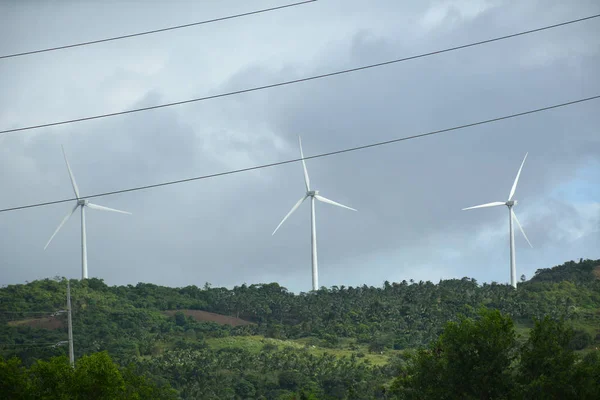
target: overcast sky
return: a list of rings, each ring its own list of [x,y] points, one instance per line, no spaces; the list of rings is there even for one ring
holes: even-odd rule
[[[600,94],[600,18],[518,38],[350,74],[246,94],[134,114],[8,134],[0,138],[0,209],[74,197],[60,147],[63,143],[82,196],[224,171],[299,157],[297,137],[302,135],[305,156],[436,130]],[[517,274],[531,277],[536,270],[583,258],[600,258],[600,100],[560,109],[377,148],[306,161],[312,184],[324,196],[358,209],[358,213],[319,203],[316,212],[321,286],[380,285],[386,281],[473,277],[481,282],[509,282],[508,213],[506,207],[461,211],[464,207],[506,199],[524,154],[529,152],[515,197],[520,203],[514,208],[534,248],[515,231]],[[69,119],[221,93],[414,55],[600,13],[598,1],[501,1],[497,0],[409,1],[322,0],[312,4],[180,30],[78,48],[0,60],[0,130]],[[273,229],[305,191],[301,163],[159,188],[92,199],[95,203],[132,212],[131,216],[89,209],[87,215],[89,275],[114,285],[147,282],[171,286],[201,285],[227,286],[275,281],[295,292],[310,290],[310,207],[308,201],[271,237]],[[41,1],[0,3],[0,54],[8,54],[209,19],[285,4],[276,0],[247,2],[231,1],[168,1],[139,2]],[[81,277],[80,215],[73,216],[45,251],[44,245],[73,204],[64,204],[0,213],[0,285],[58,276]]]

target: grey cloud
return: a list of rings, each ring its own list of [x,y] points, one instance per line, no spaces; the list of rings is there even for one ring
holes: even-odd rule
[[[567,134],[565,127],[569,124],[569,132],[577,128],[571,121],[578,115],[589,115],[590,106],[585,106],[583,111],[558,111],[559,116],[548,114],[541,118],[534,117],[491,127],[474,128],[469,132],[456,132],[447,137],[406,144],[407,149],[379,150],[379,157],[363,162],[364,156],[354,155],[339,156],[355,159],[344,163],[343,173],[336,177],[322,169],[337,185],[342,179],[347,187],[353,182],[361,181],[361,192],[372,194],[360,209],[374,209],[381,213],[377,239],[366,242],[358,235],[348,248],[363,252],[368,244],[395,246],[399,242],[422,239],[421,235],[436,225],[436,229],[451,231],[465,225],[469,218],[453,211],[472,204],[466,202],[502,200],[501,196],[506,196],[525,150],[532,150],[524,175],[536,176],[536,180],[523,178],[518,192],[543,194],[549,187],[568,178],[577,164],[583,161],[582,154],[567,149],[578,147],[594,138],[585,125],[576,139]],[[470,105],[457,112],[466,116],[476,115],[474,105],[484,98],[490,105],[489,110],[507,110],[503,113],[480,113],[483,118],[496,116],[541,105],[553,97],[541,95],[529,99],[519,94],[546,92],[560,93],[559,102],[566,91],[558,82],[550,86],[552,71],[541,70],[530,71],[526,77],[520,69],[507,68],[501,76],[453,68],[449,79],[432,82],[426,78],[436,75],[435,68],[444,71],[444,60],[427,70],[411,69],[410,79],[420,84],[411,86],[419,90],[402,90],[410,104],[391,91],[384,99],[368,96],[373,92],[385,92],[387,87],[409,87],[408,80],[389,73],[357,81],[347,78],[343,84],[330,83],[323,90],[303,87],[281,101],[277,94],[271,95],[272,103],[280,105],[274,114],[283,122],[276,127],[282,131],[316,132],[310,137],[322,145],[322,152],[365,142],[368,132],[370,141],[384,138],[382,131],[389,135],[390,126],[409,125],[396,117],[400,113],[392,108],[407,110],[411,117],[426,122],[429,116],[456,122],[457,108],[447,106],[464,102]],[[374,199],[384,188],[393,190],[392,185],[402,188],[410,188],[402,198],[387,195]],[[464,171],[484,173],[478,184],[464,177]],[[402,230],[404,237],[392,234],[393,221],[411,228]],[[409,111],[416,98],[426,105],[416,113]],[[559,64],[563,81],[573,77],[573,73]],[[360,173],[366,170],[370,177],[377,173],[379,180],[360,179]],[[595,60],[588,60],[587,74],[593,76]],[[509,152],[508,139],[513,139],[519,152]],[[456,93],[455,98],[436,96],[437,92]],[[422,212],[402,212],[397,209],[410,209],[414,207]],[[339,241],[336,250],[344,250],[347,245]],[[543,118],[553,121],[548,125],[539,125]],[[326,128],[335,120],[336,132]],[[366,115],[352,113],[353,108],[362,110]],[[544,136],[537,135],[531,131],[542,131]],[[426,177],[435,183],[427,186]],[[474,119],[463,118],[461,122],[470,122]],[[379,40],[377,48],[386,48]],[[364,42],[358,41],[359,53]],[[395,161],[402,157],[402,167]],[[357,225],[369,226],[365,220]],[[417,174],[406,173],[414,168]],[[424,192],[415,194],[415,187]],[[564,120],[564,114],[574,116]],[[412,123],[409,127],[416,127],[421,124]],[[420,98],[419,92],[429,94]],[[329,159],[321,163],[335,163]]]
[[[596,72],[600,54],[569,54],[568,41],[584,37],[593,49],[598,45],[593,24],[575,31],[563,30],[564,41],[555,44],[568,55],[551,59],[549,64],[523,67],[522,58],[548,40],[543,35],[281,88],[166,109],[96,121],[4,138],[0,145],[2,155],[0,185],[11,195],[0,199],[0,206],[9,206],[72,196],[59,147],[64,143],[82,192],[92,193],[210,173],[298,157],[297,135],[302,135],[306,155],[429,131],[595,94],[600,88]],[[576,256],[594,257],[597,250],[589,236],[558,250],[559,242],[548,232],[559,231],[564,217],[581,227],[587,217],[573,211],[573,205],[550,202],[552,190],[572,179],[588,158],[598,160],[597,105],[589,104],[359,152],[306,161],[312,182],[323,195],[358,209],[357,213],[318,203],[317,218],[322,284],[373,284],[412,277],[465,276],[506,281],[507,250],[504,242],[476,243],[477,233],[489,229],[504,232],[505,210],[470,213],[460,211],[464,206],[505,199],[525,151],[530,152],[517,193],[520,203],[517,210],[536,249],[530,251],[518,243],[518,261],[525,271]],[[309,289],[310,235],[308,204],[304,204],[273,238],[271,232],[304,191],[301,166],[296,163],[274,168],[99,199],[97,203],[134,212],[132,217],[89,212],[88,229],[90,273],[114,284],[144,281],[173,285],[198,284],[230,285],[276,280],[296,291]],[[242,60],[226,67],[237,72],[207,83],[199,70],[193,82],[181,55],[168,54],[168,67],[150,79],[140,76],[127,67],[100,75],[96,97],[77,89],[77,96],[57,99],[56,107],[70,111],[61,115],[85,115],[96,100],[95,111],[119,101],[105,97],[124,82],[135,82],[148,89],[129,94],[137,99],[130,107],[169,101],[185,89],[200,95],[240,89],[412,54],[503,33],[511,27],[531,27],[532,10],[523,15],[504,6],[492,8],[476,18],[453,23],[412,40],[374,33],[379,22],[395,32],[414,30],[416,18],[426,6],[410,5],[411,24],[397,28],[389,15],[398,5],[387,1],[379,10],[367,9],[372,30],[347,24],[357,24],[354,16],[336,22],[353,35],[341,39],[312,42],[330,18],[315,19],[310,38],[303,39],[295,21],[289,32],[299,33],[288,45],[308,53],[315,63],[281,62],[283,51],[272,59]],[[4,259],[1,282],[15,282],[59,274],[75,277],[79,275],[78,218],[74,218],[46,252],[40,250],[68,208],[68,204],[1,214],[2,225],[11,235],[0,246]],[[209,77],[228,59],[211,60],[203,55],[189,55],[190,66],[205,64]],[[530,213],[535,205],[545,202],[550,209],[566,209],[570,214]],[[547,7],[539,22],[557,20],[559,8]],[[573,14],[586,13],[595,6],[592,2],[579,5]],[[264,55],[273,45],[250,41]],[[98,71],[92,67],[81,76],[94,76]],[[241,30],[222,40],[245,36]],[[13,109],[25,110],[21,99]],[[20,125],[30,122],[23,113]],[[273,43],[283,43],[285,38],[273,38]]]

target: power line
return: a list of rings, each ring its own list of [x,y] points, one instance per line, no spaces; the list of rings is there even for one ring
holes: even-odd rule
[[[45,314],[51,317],[55,317],[59,315],[67,313],[67,310],[59,310],[57,311],[25,311],[21,312],[17,311],[0,311],[0,315],[5,314]],[[134,310],[128,311],[112,311],[108,309],[102,309],[88,308],[87,312],[105,313],[113,315],[133,315],[138,312]]]
[[[249,12],[197,22],[185,24],[147,31],[96,40],[48,48],[24,52],[5,55],[1,55],[0,59],[4,59],[40,53],[61,50],[76,47],[89,45],[135,37],[158,33],[195,26],[232,19],[247,16],[283,9],[315,2],[318,0],[307,0],[290,4]]]
[[[584,21],[600,17],[600,14],[590,16],[521,32],[449,48],[407,57],[363,66],[349,69],[287,81],[245,89],[213,95],[169,103],[116,112],[55,122],[9,129],[0,131],[0,135],[9,133],[74,123],[146,111],[213,99],[289,85],[364,70],[388,65],[444,53],[475,46],[503,40],[554,28]]]
[[[339,154],[361,150],[424,137],[491,123],[559,108],[594,100],[599,99],[600,95],[594,96],[526,111],[480,121],[465,124],[439,130],[418,134],[411,136],[393,139],[345,149],[304,157],[305,160],[326,157]],[[107,192],[100,193],[88,196],[82,196],[82,198],[91,198],[107,196],[131,192],[201,180],[267,168],[301,161],[301,158],[297,158],[288,160],[228,171],[212,174],[154,184]],[[68,199],[37,203],[29,205],[0,209],[0,213],[51,205],[78,200],[75,198]]]
[[[0,311],[0,314],[50,314],[55,312],[57,311]]]
[[[43,343],[37,343],[33,342],[35,343],[14,343],[16,344],[10,343],[0,343],[0,346],[25,346],[30,347],[51,346],[55,346],[60,343],[53,342]]]

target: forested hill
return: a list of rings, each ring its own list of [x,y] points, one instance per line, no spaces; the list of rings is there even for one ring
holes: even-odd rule
[[[548,315],[555,319],[564,318],[574,330],[568,346],[575,350],[592,349],[600,345],[600,260],[581,260],[538,271],[530,280],[521,282],[517,290],[505,284],[480,284],[468,278],[428,282],[386,282],[380,287],[331,287],[308,293],[292,294],[276,283],[238,286],[233,289],[191,286],[172,288],[142,283],[124,286],[107,286],[101,279],[71,280],[75,348],[76,358],[105,350],[121,365],[133,362],[144,372],[177,388],[182,398],[245,398],[238,392],[271,393],[267,398],[284,398],[282,393],[296,393],[305,384],[307,393],[326,393],[339,391],[349,397],[316,397],[321,398],[354,398],[347,393],[368,393],[365,398],[374,398],[399,369],[397,357],[407,349],[414,349],[434,343],[450,321],[458,321],[461,316],[477,319],[482,307],[499,311],[513,320],[525,340],[534,320]],[[48,345],[66,340],[65,315],[52,313],[66,308],[66,283],[59,279],[45,279],[21,285],[10,285],[0,289],[0,353],[5,359],[16,354],[27,366],[37,359],[65,354],[66,347]],[[371,374],[365,387],[351,389],[350,381],[364,378],[366,371]],[[268,378],[248,377],[261,368]],[[223,382],[230,382],[229,392],[219,392]],[[279,375],[280,370],[296,371],[288,377]],[[202,379],[198,374],[199,363],[204,365]],[[187,367],[182,357],[196,367]],[[183,383],[181,375],[192,374]],[[229,371],[225,377],[217,374],[224,370]]]
[[[564,264],[552,268],[540,269],[536,271],[530,282],[554,282],[569,281],[579,283],[584,283],[595,280],[600,279],[600,260],[585,260],[581,259],[578,263],[571,261]]]
[[[294,295],[276,283],[237,286],[233,289],[189,286],[178,289],[143,283],[134,285],[108,287],[102,280],[71,281],[74,312],[75,335],[82,341],[81,351],[111,347],[115,341],[123,342],[127,336],[133,341],[144,339],[152,343],[183,323],[160,312],[169,310],[201,310],[238,318],[255,324],[233,327],[206,324],[205,329],[221,330],[235,334],[262,334],[276,338],[292,338],[313,337],[333,341],[333,337],[353,338],[366,344],[381,336],[385,345],[399,349],[418,346],[435,338],[446,321],[455,320],[458,314],[474,316],[480,306],[497,309],[510,315],[518,322],[530,323],[532,318],[546,315],[565,316],[581,324],[590,325],[597,320],[600,306],[600,260],[581,260],[537,271],[533,279],[520,283],[517,291],[505,284],[479,284],[473,279],[464,278],[440,281],[437,285],[428,281],[390,283],[386,281],[382,287],[324,287],[317,292]],[[66,284],[59,279],[46,279],[22,285],[10,285],[0,289],[0,317],[4,322],[35,319],[65,308]],[[64,321],[64,315],[49,318],[56,321]],[[14,332],[5,325],[4,332]]]

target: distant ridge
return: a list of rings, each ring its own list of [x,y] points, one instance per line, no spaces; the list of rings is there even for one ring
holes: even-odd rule
[[[571,261],[565,263],[551,268],[538,269],[533,277],[528,281],[532,283],[541,282],[554,282],[569,281],[579,283],[586,283],[592,280],[600,279],[600,260],[580,259],[579,262]]]

